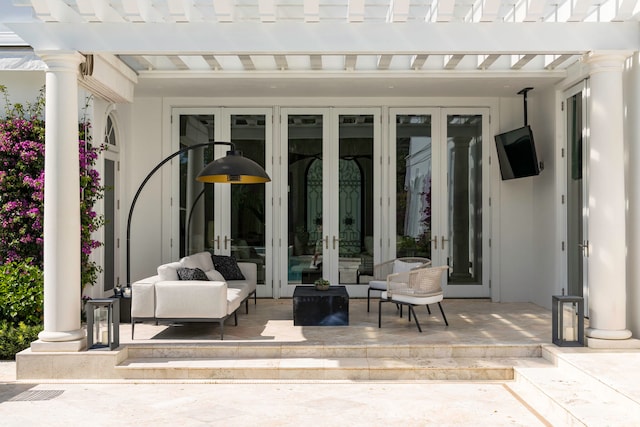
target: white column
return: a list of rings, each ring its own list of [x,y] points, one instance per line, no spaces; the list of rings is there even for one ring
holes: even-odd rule
[[[77,77],[79,65],[85,58],[77,52],[37,52],[47,66],[46,76],[45,133],[44,233],[44,329],[39,335],[39,340],[32,344],[31,351],[78,351],[86,346],[85,334],[81,326],[81,290],[80,267],[81,263],[80,232],[81,226],[80,211],[78,132],[78,94]]]
[[[589,208],[588,227],[589,253],[588,270],[589,292],[589,327],[586,332],[590,347],[605,347],[616,346],[615,340],[625,340],[631,337],[631,332],[626,327],[626,242],[623,126],[623,66],[628,55],[624,53],[599,54],[588,55],[586,60],[590,68],[590,97],[589,122],[590,132],[588,162],[588,204]]]

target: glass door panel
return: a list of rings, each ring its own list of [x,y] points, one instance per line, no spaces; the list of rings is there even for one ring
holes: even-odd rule
[[[257,281],[258,285],[257,296],[272,296],[271,282],[266,283],[271,249],[266,247],[267,235],[266,186],[255,184],[204,184],[194,180],[204,166],[215,159],[224,156],[231,147],[222,144],[188,150],[179,156],[180,191],[179,204],[179,257],[203,251],[224,255],[233,255],[238,261],[255,263],[257,267]],[[207,114],[204,109],[184,109],[177,111],[177,119],[173,121],[179,123],[179,138],[180,148],[216,141],[231,141],[244,156],[256,162],[266,169],[267,148],[267,137],[270,133],[266,114],[234,114],[223,109]]]
[[[395,117],[396,131],[396,235],[396,257],[425,257],[431,259],[432,202],[432,119],[430,114],[400,114]]]
[[[585,84],[581,84],[566,94],[567,150],[566,178],[567,196],[567,294],[585,297],[585,310],[588,306],[588,240],[587,225],[588,221],[587,186],[587,173],[586,169],[588,162],[583,161],[586,157],[588,140],[586,103],[585,96]]]
[[[447,162],[448,168],[447,193],[449,197],[447,238],[441,238],[441,247],[447,250],[447,263],[450,267],[449,284],[482,284],[482,278],[482,119],[482,115],[447,115]]]
[[[443,221],[439,243],[441,263],[450,266],[448,279],[445,288],[445,296],[454,297],[486,297],[490,296],[488,272],[484,268],[485,255],[488,251],[488,245],[483,233],[487,217],[483,213],[488,205],[484,188],[483,154],[487,139],[488,113],[482,111],[465,114],[454,113],[443,115],[446,141],[446,149],[443,153],[446,179],[442,188],[444,192],[442,199],[446,201],[443,205],[447,212],[442,215]]]
[[[342,284],[353,284],[366,283],[372,278],[374,253],[373,243],[374,235],[373,186],[374,115],[341,115],[338,117],[339,125],[338,199],[338,282]]]
[[[301,284],[310,284],[323,275],[323,158],[324,118],[323,114],[292,114],[287,117],[287,187],[288,191],[287,206],[287,281],[290,285]]]
[[[236,184],[231,186],[230,221],[231,253],[238,261],[251,262],[257,264],[257,284],[265,284],[266,260],[266,225],[265,198],[266,186],[253,184]],[[260,166],[265,167],[265,157],[266,137],[265,116],[260,114],[252,114],[248,115],[231,115],[231,141],[235,144],[235,148],[243,153],[243,156],[257,162]]]
[[[488,203],[484,190],[486,178],[482,165],[482,155],[486,148],[488,121],[488,111],[465,109],[430,109],[422,111],[408,111],[392,110],[392,122],[395,133],[395,189],[395,237],[395,257],[424,257],[430,259],[434,266],[447,264],[450,268],[447,280],[442,282],[446,296],[463,297],[486,297],[490,295],[488,272],[483,268],[484,256],[488,250],[483,234],[488,216],[483,214]]]

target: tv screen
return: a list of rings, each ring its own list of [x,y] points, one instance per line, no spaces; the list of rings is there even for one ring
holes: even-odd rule
[[[524,126],[524,127],[496,135],[495,139],[502,179],[506,180],[538,175],[540,170],[535,148],[533,136],[530,126]]]

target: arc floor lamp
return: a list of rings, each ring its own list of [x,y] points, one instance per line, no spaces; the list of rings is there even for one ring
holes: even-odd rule
[[[196,178],[197,181],[208,183],[251,184],[265,183],[271,181],[265,170],[256,162],[243,156],[241,151],[237,151],[234,144],[230,142],[226,142],[212,141],[212,142],[197,144],[183,148],[166,157],[153,168],[144,179],[138,188],[133,199],[130,207],[127,221],[126,240],[126,286],[131,287],[131,266],[130,261],[131,257],[130,244],[131,225],[133,212],[140,194],[143,189],[151,177],[165,164],[175,157],[189,151],[204,147],[219,145],[226,145],[230,147],[225,156],[214,161],[206,165]]]

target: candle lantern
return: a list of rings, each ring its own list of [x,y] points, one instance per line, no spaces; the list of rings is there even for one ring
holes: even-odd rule
[[[85,305],[85,309],[87,317],[87,349],[102,349],[107,348],[112,351],[119,346],[119,322],[120,318],[119,309],[119,298],[103,298],[101,299],[92,299],[87,301]]]
[[[584,298],[576,296],[557,295],[552,297],[552,329],[553,327],[552,337],[553,343],[559,346],[570,347],[575,347],[584,346]]]

